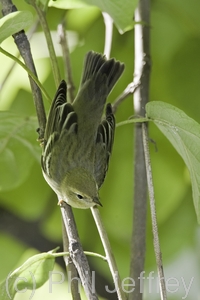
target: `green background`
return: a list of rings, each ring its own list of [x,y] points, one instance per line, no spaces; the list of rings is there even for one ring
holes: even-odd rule
[[[2,115],[0,121],[0,140],[1,144],[0,161],[1,178],[0,201],[0,280],[4,279],[12,269],[37,251],[47,251],[62,243],[61,216],[56,197],[43,179],[40,167],[40,147],[37,141],[35,110],[26,73],[20,67],[15,66],[0,92],[0,110],[18,114],[19,118],[13,118],[13,123],[6,122]],[[183,161],[169,142],[152,122],[150,126],[150,138],[156,142],[158,150],[156,152],[154,144],[150,144],[160,240],[167,283],[171,284],[170,278],[177,278],[179,285],[178,291],[174,292],[176,288],[168,285],[168,299],[175,300],[185,296],[184,281],[187,287],[192,280],[187,299],[196,299],[199,292],[200,271],[199,254],[200,233],[193,204],[189,173]],[[169,103],[181,109],[198,122],[200,121],[200,17],[200,2],[193,0],[189,1],[171,0],[154,0],[151,4],[151,54],[152,66],[150,90],[150,100],[157,100]],[[113,152],[108,173],[99,195],[104,206],[100,210],[122,278],[129,276],[130,253],[130,242],[132,230],[133,203],[134,129],[132,125],[117,127]],[[71,52],[71,59],[73,79],[77,91],[79,84],[84,56],[90,50],[104,52],[104,25],[102,16],[97,7],[85,7],[67,12],[67,26]],[[114,26],[111,56],[125,63],[126,68],[124,74],[110,96],[108,101],[113,102],[133,78],[134,58],[134,35],[133,30],[120,34]],[[30,42],[39,78],[53,99],[56,88],[53,79],[48,55],[43,34],[40,27]],[[85,250],[103,254],[103,250],[90,210],[74,210],[81,241]],[[61,72],[64,78],[64,72],[60,48],[55,32],[64,12],[53,7],[48,10],[47,19],[53,34]],[[148,210],[146,257],[146,277],[152,270],[157,277],[153,245],[150,215]],[[133,115],[133,97],[129,96],[118,109],[116,116],[117,122],[123,121]],[[100,260],[90,259],[92,267],[108,281],[112,281],[107,265]],[[2,83],[13,62],[0,53],[0,83]],[[2,43],[2,47],[14,54],[18,53],[11,37]],[[44,295],[49,299],[54,296],[48,293],[47,288],[43,287],[36,292],[35,298],[39,299]],[[22,1],[15,2],[19,10],[28,10],[35,14],[31,6]],[[65,288],[57,288],[56,299],[66,299]],[[159,293],[145,293],[145,299],[159,299]],[[31,293],[19,294],[18,299],[28,299]],[[15,153],[17,160],[13,159],[13,170],[8,163]],[[44,99],[47,112],[50,104]],[[22,141],[28,139],[28,145]],[[8,147],[4,147],[6,140]]]

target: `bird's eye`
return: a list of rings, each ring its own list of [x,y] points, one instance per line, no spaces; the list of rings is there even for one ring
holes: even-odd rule
[[[81,200],[83,199],[83,196],[79,194],[76,194],[77,198]]]

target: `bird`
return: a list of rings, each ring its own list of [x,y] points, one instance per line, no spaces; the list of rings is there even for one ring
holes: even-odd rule
[[[80,85],[77,95],[72,103],[67,102],[67,85],[64,79],[61,81],[51,105],[46,125],[42,144],[41,167],[44,178],[57,195],[58,199],[58,204],[62,205],[63,201],[75,208],[86,209],[97,205],[102,206],[99,197],[99,190],[103,183],[108,169],[109,160],[111,155],[114,138],[115,128],[115,119],[110,102],[105,106],[106,100],[114,86],[124,71],[124,64],[114,59],[108,59],[103,55],[93,51],[86,53]],[[105,107],[105,118],[102,117]]]

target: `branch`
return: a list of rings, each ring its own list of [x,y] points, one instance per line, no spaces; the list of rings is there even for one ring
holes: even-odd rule
[[[64,22],[62,22],[62,23],[58,25],[58,29],[59,41],[60,45],[61,45],[64,63],[65,74],[67,82],[67,90],[68,94],[69,102],[72,103],[74,99],[74,92],[75,88],[73,83],[71,65],[70,60],[69,49],[66,31]]]
[[[156,214],[156,207],[155,202],[154,189],[152,176],[151,161],[150,162],[149,146],[148,141],[147,124],[145,123],[142,124],[143,136],[143,142],[144,146],[145,160],[147,176],[147,180],[149,193],[150,203],[150,207],[152,223],[153,233],[153,237],[154,249],[158,271],[159,278],[160,284],[161,299],[165,300],[167,299],[167,295],[165,281],[163,268],[162,257],[159,240],[158,229]]]
[[[61,79],[59,69],[56,55],[49,27],[48,26],[47,21],[45,16],[45,12],[37,5],[37,1],[35,0],[29,0],[29,3],[33,6],[37,13],[42,27],[44,32],[49,52],[52,69],[53,74],[56,85],[56,87],[58,87],[60,83]]]
[[[68,273],[70,273],[71,279],[72,279],[70,283],[70,289],[72,297],[73,300],[81,300],[80,294],[79,291],[78,282],[77,280],[73,280],[73,278],[77,278],[78,277],[78,273],[76,268],[70,256],[71,255],[65,255],[64,258],[63,256],[66,267],[68,268]],[[69,242],[65,226],[64,222],[64,218],[62,224],[63,224],[62,228],[63,244],[63,248],[64,252],[68,252],[69,250]],[[69,282],[68,283],[69,285]]]
[[[42,96],[41,92],[39,88],[32,78],[29,75],[29,79],[32,91],[33,98],[36,109],[39,126],[39,139],[43,139],[44,133],[46,122],[46,116],[43,103]],[[29,42],[23,30],[13,35],[14,40],[22,57],[24,61],[26,66],[30,69],[33,74],[37,77],[37,74],[32,56]],[[2,5],[2,15],[6,15],[15,11],[17,11],[17,8],[13,5],[11,0],[0,0],[0,2]]]
[[[136,83],[135,82],[131,82],[125,89],[120,96],[116,99],[112,105],[112,110],[114,114],[115,114],[120,104],[130,95],[134,93],[139,86],[140,84],[140,82]]]
[[[113,255],[108,237],[105,229],[102,222],[98,207],[95,206],[91,208],[91,211],[97,227],[101,240],[103,245],[110,271],[112,275],[114,283],[118,297],[119,300],[125,300],[126,298],[125,294],[122,288],[122,285],[119,274],[115,259]]]
[[[91,300],[95,300],[98,299],[95,292],[93,284],[89,265],[86,257],[81,246],[79,238],[77,231],[75,220],[72,212],[72,208],[65,202],[63,202],[61,207],[61,211],[65,227],[69,240],[69,246],[70,256],[75,266],[78,271],[81,281],[87,297],[87,299]]]
[[[147,184],[145,163],[144,154],[142,134],[142,127],[141,123],[135,124],[135,139],[134,160],[135,164],[134,169],[134,198],[133,221],[133,231],[131,241],[131,262],[130,277],[134,279],[135,283],[135,290],[129,294],[129,300],[141,300],[143,296],[141,290],[140,273],[144,270],[146,239],[146,221],[147,199]],[[145,116],[145,106],[149,99],[149,87],[150,65],[150,44],[149,46],[150,38],[149,32],[150,12],[150,0],[139,0],[138,6],[135,12],[135,22],[140,22],[135,25],[135,58],[134,81],[139,84],[140,83],[134,94],[134,113],[143,117]]]
[[[113,21],[109,14],[105,12],[102,12],[103,18],[104,18],[105,30],[105,35],[104,52],[104,56],[105,54],[108,60],[110,58],[110,54],[112,45],[113,27]]]

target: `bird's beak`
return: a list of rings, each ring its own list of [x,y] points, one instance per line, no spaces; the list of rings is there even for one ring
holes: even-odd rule
[[[100,206],[103,206],[100,201],[98,197],[94,197],[93,200],[94,203]]]

